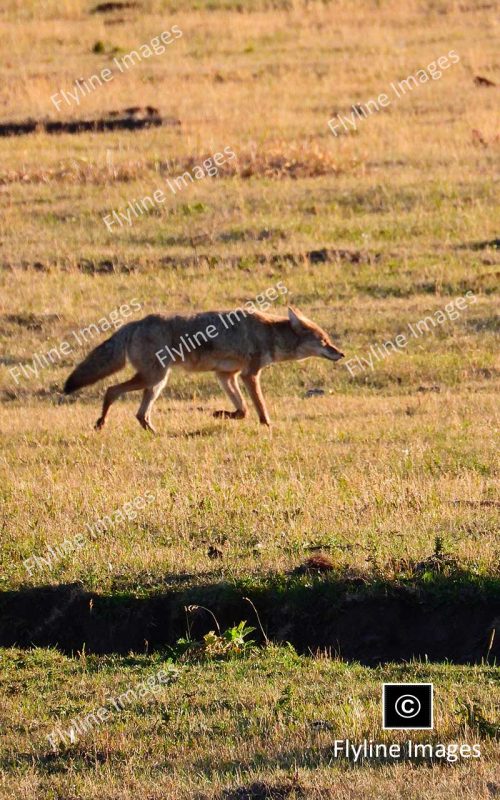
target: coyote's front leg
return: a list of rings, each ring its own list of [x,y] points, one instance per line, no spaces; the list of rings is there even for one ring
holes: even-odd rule
[[[260,370],[257,371],[246,373],[242,373],[242,379],[248,391],[256,409],[261,423],[269,427],[272,425],[268,414],[260,384]]]

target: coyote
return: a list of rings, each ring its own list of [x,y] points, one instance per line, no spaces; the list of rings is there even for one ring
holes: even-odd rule
[[[344,356],[333,344],[328,334],[294,307],[288,307],[288,316],[277,317],[261,312],[247,312],[241,308],[227,312],[206,312],[188,316],[170,316],[150,315],[141,320],[127,323],[89,354],[68,377],[64,386],[65,395],[92,384],[124,368],[128,358],[137,373],[129,380],[109,387],[105,394],[101,415],[94,426],[98,430],[103,427],[111,404],[124,393],[143,389],[143,395],[136,417],[145,430],[155,432],[151,420],[151,408],[165,386],[171,368],[181,367],[189,371],[214,371],[224,391],[235,407],[234,411],[216,411],[213,416],[236,419],[247,417],[248,409],[238,384],[239,374],[257,411],[261,423],[269,427],[270,421],[260,385],[260,370],[273,363],[290,360],[300,360],[315,356],[337,361]]]

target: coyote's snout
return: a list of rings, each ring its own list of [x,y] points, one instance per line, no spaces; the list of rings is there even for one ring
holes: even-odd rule
[[[239,419],[247,415],[248,409],[237,382],[240,375],[256,409],[261,423],[271,425],[260,385],[260,373],[263,368],[275,362],[321,357],[335,362],[344,356],[333,344],[328,334],[296,309],[289,307],[287,317],[277,317],[259,312],[247,312],[240,308],[229,312],[207,312],[189,316],[170,316],[150,315],[139,321],[126,324],[107,340],[91,352],[66,380],[64,392],[69,394],[85,386],[93,384],[123,368],[128,359],[137,372],[131,379],[108,388],[105,394],[102,413],[96,424],[97,429],[102,428],[111,404],[124,393],[143,389],[143,397],[136,416],[144,429],[154,431],[151,421],[152,406],[166,384],[171,368],[181,367],[189,371],[214,371],[223,389],[236,410],[215,412],[215,416]]]

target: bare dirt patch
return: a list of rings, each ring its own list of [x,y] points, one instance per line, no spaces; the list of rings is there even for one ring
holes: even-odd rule
[[[140,8],[140,4],[131,0],[126,0],[122,1],[116,0],[117,1],[106,2],[96,5],[91,11],[92,14],[102,14],[111,13],[117,11],[122,11]]]
[[[62,316],[50,313],[44,314],[25,313],[27,314],[6,314],[0,315],[0,323],[5,322],[12,325],[30,330],[40,331],[60,321]]]
[[[224,256],[220,257],[208,254],[200,253],[188,256],[165,256],[160,260],[163,265],[181,268],[187,268],[196,266],[213,267],[219,266],[240,269],[250,269],[255,265],[272,265],[287,264],[293,266],[302,266],[308,263],[313,264],[343,262],[352,264],[367,263],[377,263],[381,258],[381,254],[365,250],[353,250],[334,248],[323,248],[306,251],[269,253],[253,253],[246,255]]]
[[[309,264],[340,263],[354,264],[377,263],[383,258],[381,253],[364,250],[354,250],[334,248],[323,248],[319,249],[291,252],[287,251],[274,253],[257,252],[244,255],[221,255],[198,252],[188,255],[167,255],[159,259],[159,265],[174,269],[205,268],[214,269],[235,269],[251,271],[257,266],[278,266],[282,264],[300,267]],[[101,260],[82,258],[73,264],[32,262],[25,260],[16,263],[9,261],[0,262],[0,269],[7,270],[19,269],[48,272],[54,267],[61,269],[75,269],[87,274],[113,274],[139,272],[141,266],[116,259],[106,258]]]
[[[12,122],[0,123],[0,137],[7,137],[24,135],[43,132],[49,134],[78,134],[86,132],[96,133],[100,132],[122,130],[134,131],[154,127],[181,125],[180,120],[173,117],[167,117],[161,116],[157,109],[151,106],[144,107],[137,107],[120,111],[113,111],[102,117],[70,120],[30,119],[19,122]]]
[[[290,782],[278,784],[272,784],[258,781],[249,785],[225,790],[219,795],[218,800],[291,800],[301,798],[306,796],[304,790],[295,782]]]

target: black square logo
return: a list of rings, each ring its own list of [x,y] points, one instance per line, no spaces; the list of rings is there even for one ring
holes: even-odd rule
[[[416,730],[428,730],[433,728],[433,684],[429,683],[413,684],[383,683],[383,729]]]

